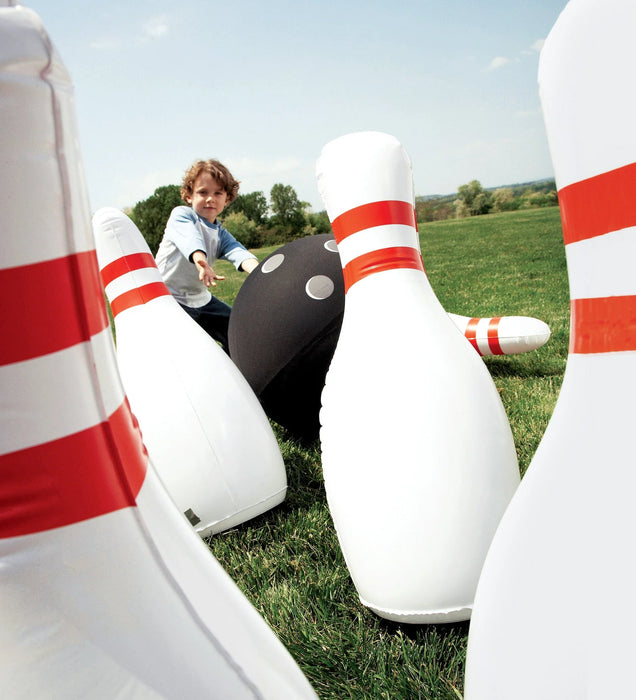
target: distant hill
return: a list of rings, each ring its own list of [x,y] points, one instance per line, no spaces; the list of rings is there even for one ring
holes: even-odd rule
[[[482,202],[480,210],[472,213],[485,213],[517,210],[527,208],[534,208],[558,205],[558,201],[554,177],[540,180],[504,185],[482,189]],[[418,221],[433,221],[466,216],[466,206],[456,206],[459,194],[457,192],[448,194],[437,194],[419,195],[415,198]]]
[[[509,188],[513,190],[513,193],[523,191],[545,191],[556,190],[556,186],[554,178],[543,179],[519,183],[495,186],[497,187],[484,188],[484,191],[493,192],[498,189]],[[457,196],[457,192],[445,194],[435,194],[419,195],[415,197],[416,202],[425,202],[431,200],[454,200]]]

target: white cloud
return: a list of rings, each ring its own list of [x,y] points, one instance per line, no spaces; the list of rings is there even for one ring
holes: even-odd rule
[[[170,29],[166,15],[162,15],[150,19],[143,24],[142,29],[143,36],[148,39],[156,39],[166,35]]]
[[[532,44],[530,48],[536,52],[540,52],[542,49],[545,42],[545,39],[538,39]]]
[[[142,24],[140,33],[136,42],[140,44],[146,43],[152,40],[159,39],[167,35],[169,31],[169,24],[167,16],[164,15],[151,18]],[[105,51],[118,49],[121,45],[121,39],[112,37],[107,37],[94,40],[90,43],[90,47],[95,50],[101,50]]]
[[[491,70],[496,70],[506,65],[510,62],[510,58],[499,56],[493,59],[490,63],[488,69]]]

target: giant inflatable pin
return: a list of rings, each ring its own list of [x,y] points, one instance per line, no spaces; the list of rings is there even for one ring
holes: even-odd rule
[[[346,293],[342,328],[323,391],[320,434],[324,475],[329,506],[346,562],[362,603],[384,618],[409,623],[434,623],[464,620],[470,616],[477,580],[494,530],[520,480],[511,430],[502,404],[486,366],[459,332],[435,296],[423,268],[415,222],[411,164],[406,152],[396,139],[383,133],[363,132],[338,138],[324,146],[317,164],[318,186],[333,228],[340,255]]]
[[[77,141],[71,80],[35,12],[4,3],[0,10],[0,204],[3,214],[0,278],[2,297],[0,361],[0,592],[0,693],[13,700],[36,698],[269,698],[316,698],[307,681],[280,642],[211,555],[168,496],[147,457],[118,375],[91,231],[88,204]]]
[[[102,208],[93,215],[93,228],[102,279],[113,313],[117,342],[117,361],[123,384],[153,463],[172,498],[202,536],[228,529],[277,505],[284,499],[286,488],[285,466],[270,424],[256,396],[233,362],[202,328],[181,309],[163,282],[147,243],[133,222],[116,208]]]
[[[468,642],[465,694],[466,700],[561,700],[568,697],[601,700],[634,695],[633,680],[620,671],[631,667],[636,651],[633,632],[636,621],[632,599],[636,586],[633,551],[636,532],[634,443],[636,380],[636,142],[634,135],[636,98],[631,86],[636,55],[636,4],[631,0],[572,0],[563,10],[544,44],[539,63],[539,89],[560,202],[571,299],[570,347],[561,391],[544,437],[495,535],[478,588]]]
[[[448,313],[455,324],[481,356],[503,355],[518,354],[534,350],[544,345],[550,338],[550,327],[540,319],[524,316],[469,317]]]

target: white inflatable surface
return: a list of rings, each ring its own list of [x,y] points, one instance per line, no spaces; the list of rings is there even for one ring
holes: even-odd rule
[[[135,224],[122,212],[113,208],[102,208],[93,215],[93,230],[102,278],[113,313],[117,340],[117,361],[123,384],[153,463],[172,498],[202,537],[228,529],[277,505],[284,499],[287,485],[284,462],[270,424],[255,394],[234,363],[200,326],[181,309],[164,284],[147,244]]]
[[[411,164],[405,151],[393,137],[372,131],[337,138],[324,147],[317,165],[318,185],[338,243],[346,290],[343,326],[322,394],[321,433],[322,462],[328,502],[348,568],[363,603],[385,619],[416,623],[465,621],[470,615],[477,581],[493,532],[520,480],[515,450],[508,420],[490,374],[436,298],[423,269],[415,223]],[[378,335],[378,319],[382,319],[382,335]]]
[[[545,42],[539,65],[540,94],[559,195],[570,286],[571,308],[570,350],[561,392],[544,437],[496,533],[480,579],[469,634],[465,691],[465,700],[562,700],[566,698],[593,700],[634,696],[633,679],[622,671],[631,667],[636,650],[633,632],[636,616],[630,601],[636,586],[633,545],[636,533],[634,432],[636,383],[636,179],[636,97],[631,87],[636,56],[636,4],[631,0],[572,0],[564,9]]]
[[[3,213],[0,282],[4,303],[0,319],[3,342],[0,346],[0,485],[0,695],[11,700],[42,698],[78,699],[145,698],[287,699],[316,698],[307,681],[281,643],[228,577],[169,498],[146,455],[118,375],[90,227],[90,219],[75,125],[71,82],[35,12],[6,5],[0,8],[0,201]]]

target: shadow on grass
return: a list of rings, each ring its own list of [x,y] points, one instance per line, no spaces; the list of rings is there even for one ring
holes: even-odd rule
[[[377,617],[379,627],[388,634],[394,635],[399,633],[412,640],[420,642],[428,635],[433,634],[441,638],[449,636],[463,638],[467,637],[469,628],[469,620],[454,623],[434,624],[414,624],[395,622]]]
[[[493,378],[502,378],[515,377],[524,379],[561,376],[565,369],[565,361],[560,358],[553,358],[548,360],[544,360],[536,358],[518,358],[515,356],[491,356],[483,359],[490,373]]]

